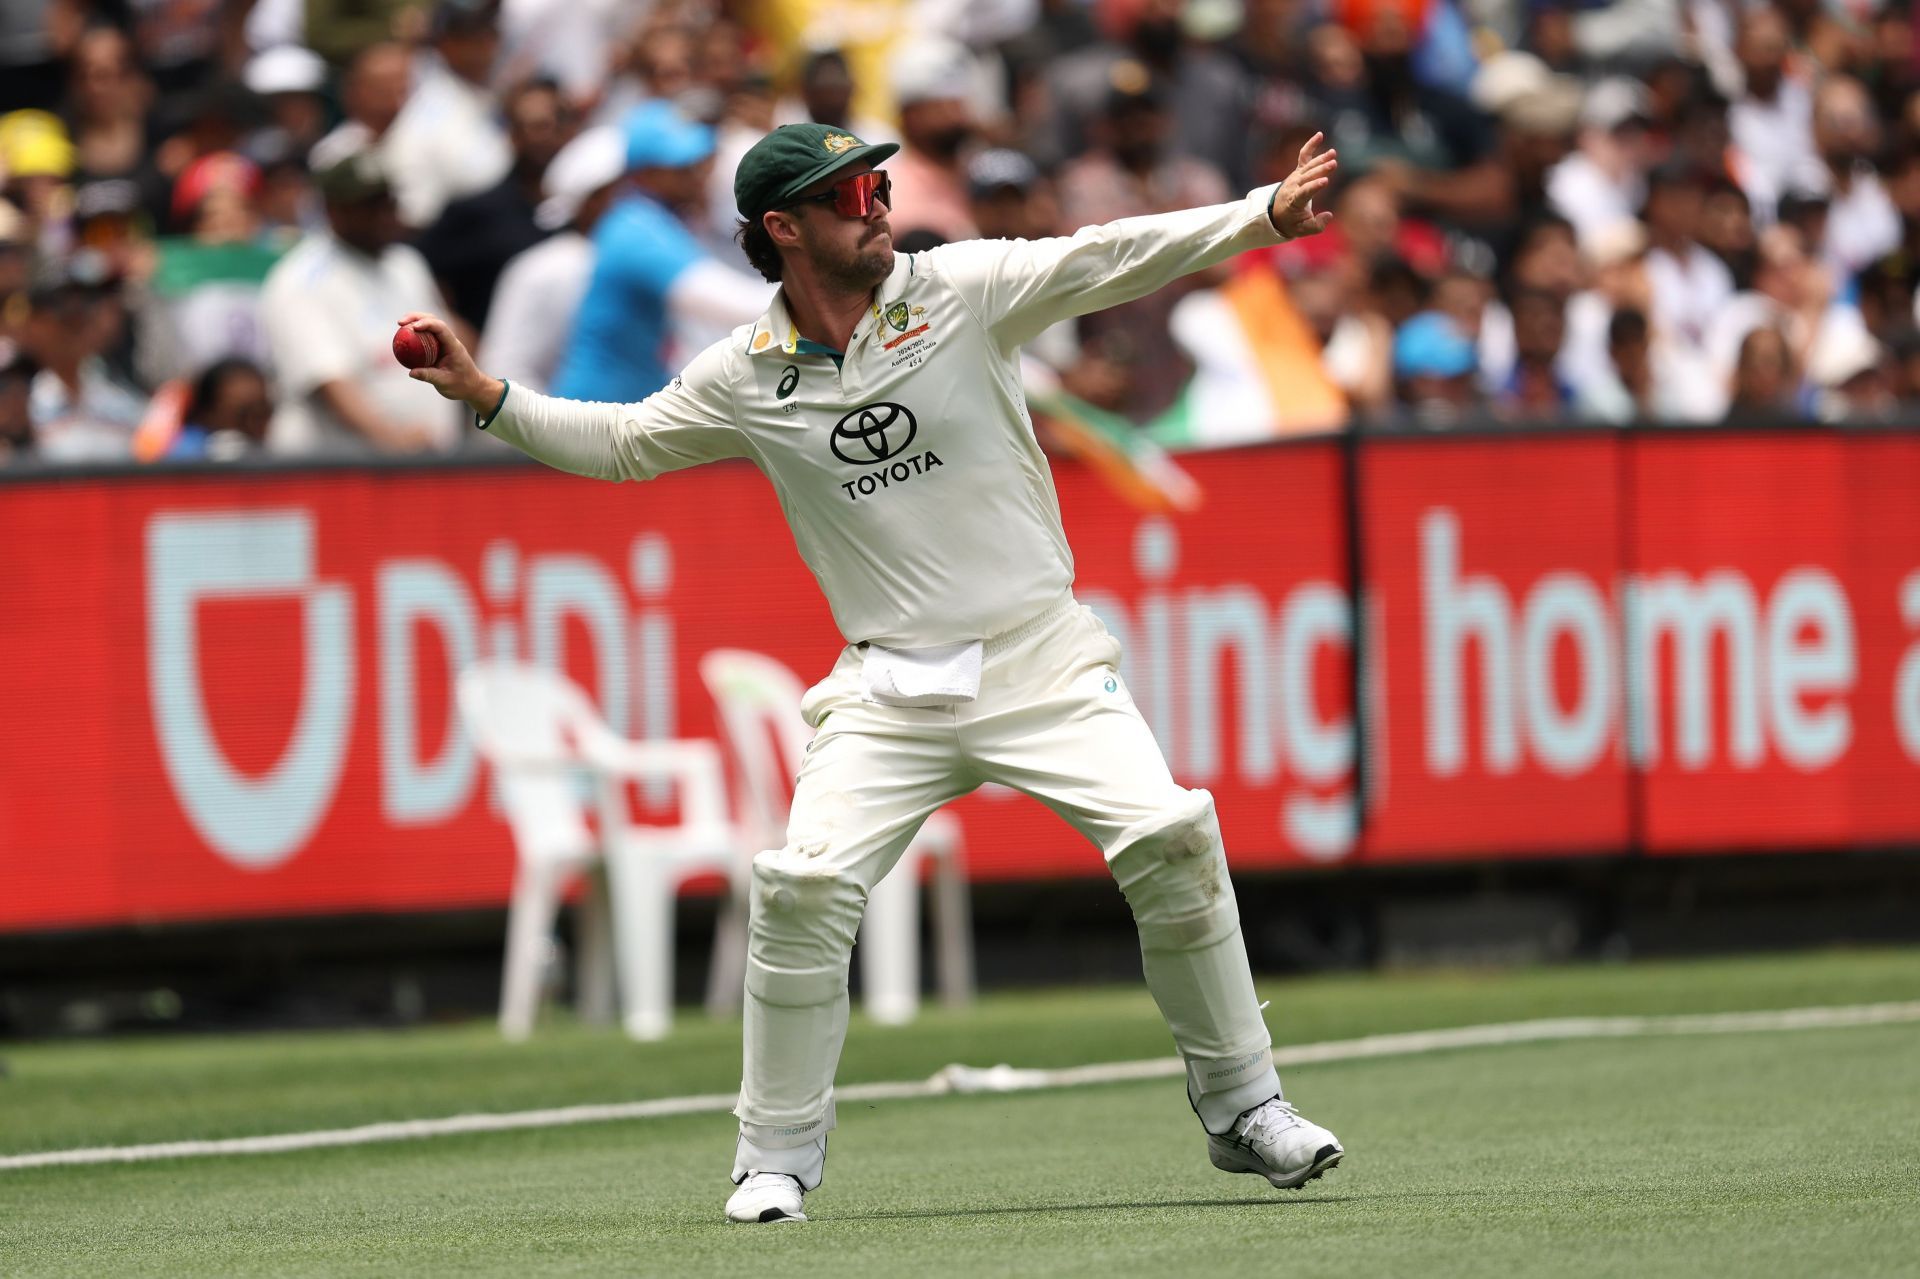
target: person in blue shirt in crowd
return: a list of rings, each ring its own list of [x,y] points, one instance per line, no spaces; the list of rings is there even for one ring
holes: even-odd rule
[[[699,220],[713,162],[714,131],[683,116],[667,101],[650,101],[637,105],[624,120],[628,173],[626,189],[594,229],[595,268],[553,387],[554,394],[571,399],[619,403],[636,402],[661,389],[691,355],[738,326],[752,322],[764,312],[776,287],[713,260],[690,227]]]

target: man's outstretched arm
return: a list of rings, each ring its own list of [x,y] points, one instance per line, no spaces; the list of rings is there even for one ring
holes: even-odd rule
[[[705,462],[744,455],[744,443],[735,426],[724,371],[724,346],[718,343],[700,354],[673,383],[636,404],[611,404],[564,400],[515,387],[478,369],[466,347],[442,318],[422,313],[410,313],[400,323],[434,335],[440,346],[436,364],[411,371],[410,377],[434,387],[443,397],[463,402],[475,413],[476,425],[549,466],[575,474],[610,480],[642,480]]]
[[[1312,198],[1327,187],[1337,168],[1336,152],[1319,150],[1323,135],[1316,134],[1302,147],[1298,166],[1284,181],[1229,203],[1124,219],[1084,228],[1071,236],[1029,241],[968,241],[933,249],[932,258],[1006,348],[1018,346],[1057,321],[1134,300],[1176,279],[1251,249],[1318,233],[1331,223],[1332,214],[1313,210]]]

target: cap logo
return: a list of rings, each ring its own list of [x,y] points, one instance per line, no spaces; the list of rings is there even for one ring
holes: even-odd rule
[[[857,139],[851,136],[837,133],[829,133],[822,139],[825,149],[832,154],[837,154],[860,144]]]

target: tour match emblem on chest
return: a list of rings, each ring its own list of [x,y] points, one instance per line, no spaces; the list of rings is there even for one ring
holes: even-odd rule
[[[883,312],[886,323],[898,334],[880,344],[883,351],[892,352],[903,344],[911,343],[907,350],[901,353],[902,358],[932,344],[930,337],[920,342],[929,332],[931,325],[925,318],[927,308],[920,306],[909,306],[904,300],[890,305]],[[879,337],[885,332],[876,326],[875,337]]]

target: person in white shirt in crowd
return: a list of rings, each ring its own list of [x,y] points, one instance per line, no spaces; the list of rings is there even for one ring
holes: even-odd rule
[[[314,176],[326,203],[329,230],[308,235],[272,268],[263,287],[260,308],[277,377],[280,404],[268,436],[274,452],[306,454],[445,452],[461,442],[461,416],[456,407],[423,402],[392,355],[391,344],[398,317],[426,305],[443,312],[446,308],[422,256],[405,244],[390,182],[374,152],[344,158]]]
[[[916,229],[929,229],[947,241],[971,239],[979,234],[971,218],[964,152],[977,131],[973,60],[965,48],[947,39],[922,37],[895,49],[891,65],[892,87],[900,112],[901,152],[889,170],[899,203],[896,232],[902,236]]]
[[[247,89],[266,100],[275,127],[283,133],[289,145],[302,154],[310,150],[324,134],[327,116],[324,98],[329,73],[323,59],[311,50],[290,44],[267,49],[250,59],[243,70],[243,82]]]
[[[1792,189],[1825,189],[1825,173],[1815,150],[1812,130],[1813,96],[1806,80],[1790,71],[1791,37],[1783,16],[1771,7],[1749,8],[1741,17],[1734,50],[1744,77],[1744,93],[1729,106],[1727,120],[1735,152],[1730,166],[1762,224],[1771,222],[1780,196]]]
[[[739,161],[759,138],[775,127],[777,105],[771,78],[758,69],[748,69],[726,95],[721,119],[715,127],[714,160],[706,194],[706,217],[700,238],[719,262],[743,271],[749,266],[734,236],[739,216],[733,200],[732,183]]]
[[[510,84],[534,77],[554,80],[575,108],[596,100],[608,78],[615,52],[631,38],[633,26],[645,11],[625,0],[501,0],[500,25],[504,48],[502,82]]]
[[[1866,88],[1853,77],[1836,75],[1823,80],[1816,91],[1814,105],[1814,143],[1824,168],[1829,199],[1823,256],[1844,282],[1875,260],[1899,246],[1902,236],[1900,216],[1872,164],[1881,144],[1882,131]]]
[[[867,896],[936,807],[993,780],[1045,800],[1102,850],[1139,924],[1145,977],[1187,1062],[1186,1088],[1216,1167],[1294,1189],[1342,1161],[1343,1146],[1284,1099],[1250,971],[1212,796],[1177,785],[1117,671],[1121,647],[1072,595],[1073,565],[1051,479],[1020,388],[1019,346],[1053,322],[1143,294],[1248,249],[1322,231],[1330,219],[1310,203],[1332,177],[1336,160],[1310,139],[1289,179],[1227,203],[1089,227],[1072,237],[946,244],[917,255],[894,252],[886,173],[871,167],[894,150],[815,124],[776,129],[741,161],[735,191],[748,258],[781,288],[763,316],[701,352],[668,386],[638,403],[579,403],[533,394],[481,372],[449,326],[428,314],[405,318],[441,341],[439,363],[411,375],[476,411],[476,424],[552,466],[578,475],[637,480],[729,457],[750,461],[773,483],[801,554],[819,580],[849,647],[801,708],[815,735],[796,786],[786,844],[754,858],[738,1133],[727,1219],[745,1224],[804,1220],[803,1195],[820,1185],[834,1112],[833,1082],[848,1021],[848,958]]]
[[[1635,218],[1645,197],[1645,176],[1651,162],[1647,95],[1643,84],[1622,78],[1608,78],[1590,88],[1580,111],[1577,149],[1549,171],[1545,188],[1552,210],[1572,223],[1583,245],[1598,231],[1619,222]]]
[[[1567,332],[1559,364],[1579,403],[1594,416],[1609,420],[1620,408],[1614,382],[1624,383],[1639,407],[1656,420],[1695,422],[1714,421],[1725,409],[1725,384],[1717,379],[1697,347],[1662,329],[1656,317],[1647,231],[1638,221],[1626,220],[1596,233],[1582,251],[1590,286],[1571,297],[1566,311]],[[1625,310],[1638,313],[1647,320],[1645,386],[1638,386],[1636,336],[1630,321],[1621,334],[1614,333],[1613,318]],[[1624,349],[1631,367],[1623,371],[1619,360]]]
[[[1777,327],[1763,325],[1746,333],[1729,376],[1730,398],[1724,422],[1733,425],[1761,425],[1805,421],[1808,417],[1800,390],[1802,363],[1794,358],[1785,337]]]
[[[1618,426],[1658,418],[1652,371],[1650,326],[1644,314],[1630,307],[1613,311],[1607,326],[1607,366],[1589,381],[1575,389],[1575,410],[1580,418]]]
[[[595,259],[591,232],[614,199],[626,170],[626,137],[617,127],[596,125],[571,141],[557,154],[543,178],[544,199],[535,213],[538,225],[553,232],[546,240],[514,257],[502,272],[478,355],[480,363],[515,384],[543,393],[551,388],[572,332],[575,318],[592,276]]]
[[[36,456],[48,462],[107,462],[129,459],[133,434],[145,407],[145,396],[115,376],[102,356],[115,337],[114,295],[120,284],[102,253],[84,248],[66,260],[48,259],[42,263],[29,288],[20,346],[38,369],[30,385],[28,404]]]
[[[348,66],[340,86],[343,120],[314,144],[306,160],[313,171],[330,168],[349,156],[383,149],[411,91],[412,63],[407,48],[397,43],[377,43],[360,50]]]
[[[1738,293],[1718,310],[1706,334],[1705,353],[1718,377],[1731,377],[1747,334],[1761,327],[1777,328],[1786,341],[1795,366],[1803,366],[1823,327],[1838,320],[1836,313],[1847,308],[1837,303],[1832,271],[1808,250],[1799,228],[1775,224],[1760,235],[1752,288]]]
[[[1886,350],[1854,311],[1824,327],[1808,355],[1807,379],[1814,388],[1814,410],[1821,420],[1834,423],[1865,424],[1890,420],[1900,411],[1886,367]]]
[[[383,159],[393,180],[403,222],[418,229],[432,224],[450,201],[494,188],[511,170],[514,157],[491,82],[500,44],[494,0],[438,0],[430,19],[433,56],[427,59],[418,84],[383,142]]]
[[[1652,308],[1649,318],[1658,334],[1696,349],[1703,345],[1708,327],[1734,292],[1734,279],[1725,264],[1697,240],[1705,205],[1705,186],[1698,174],[1678,165],[1666,165],[1649,174],[1643,217],[1650,245],[1645,264],[1652,289]]]

